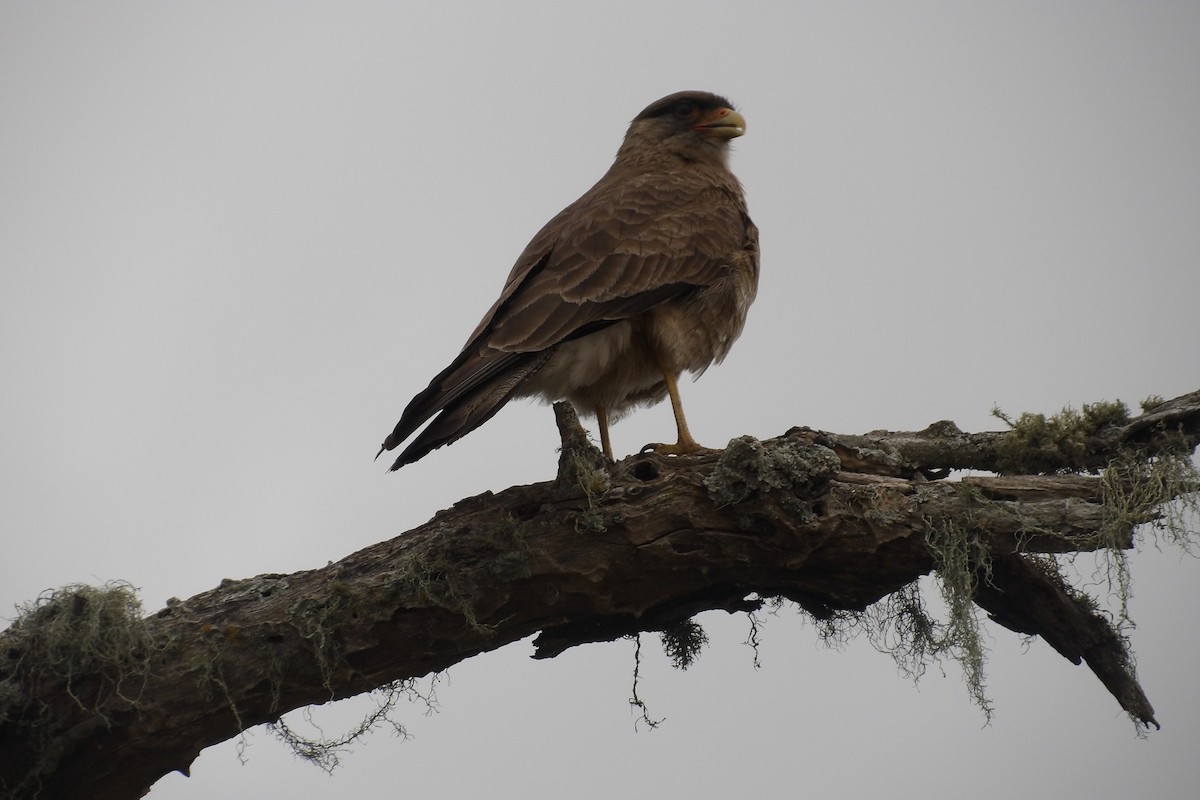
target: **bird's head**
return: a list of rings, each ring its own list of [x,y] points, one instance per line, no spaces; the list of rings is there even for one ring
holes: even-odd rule
[[[710,161],[725,165],[729,141],[744,134],[746,126],[745,120],[724,97],[701,91],[682,91],[663,98],[651,104],[633,119],[617,159],[624,154],[641,156],[666,152],[690,161]]]

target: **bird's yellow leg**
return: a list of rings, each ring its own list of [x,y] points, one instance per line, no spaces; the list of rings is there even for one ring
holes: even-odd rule
[[[678,433],[678,440],[676,444],[656,444],[648,445],[643,451],[649,449],[668,455],[682,455],[691,454],[706,450],[703,446],[696,442],[690,433],[684,414],[680,397],[676,375],[660,363],[675,419]]]
[[[613,460],[608,421],[606,408],[598,406],[595,410],[600,436],[602,450],[605,457],[611,461]]]

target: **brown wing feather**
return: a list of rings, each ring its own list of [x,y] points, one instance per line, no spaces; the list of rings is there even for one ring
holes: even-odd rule
[[[735,179],[726,171],[691,169],[626,178],[614,167],[595,187],[545,226],[518,260],[501,296],[474,332],[470,342],[501,350],[525,352],[544,349],[571,338],[578,329],[635,316],[664,301],[663,287],[679,287],[679,292],[710,286],[729,265],[729,256],[742,248],[746,235],[745,211]]]

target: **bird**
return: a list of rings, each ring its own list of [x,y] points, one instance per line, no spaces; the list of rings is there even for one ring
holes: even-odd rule
[[[677,386],[684,371],[697,375],[724,358],[740,334],[757,289],[759,270],[758,230],[748,214],[743,188],[728,166],[730,141],[745,134],[746,120],[725,97],[702,91],[681,91],[652,102],[632,120],[610,168],[595,185],[546,223],[517,258],[500,294],[451,363],[410,401],[376,457],[401,445],[433,418],[397,456],[392,472],[477,429],[514,398],[539,397],[547,402],[568,399],[582,416],[596,417],[603,454],[613,461],[609,425],[636,407],[670,400],[676,424],[677,442],[645,446],[668,455],[688,455],[706,450],[691,436]]]

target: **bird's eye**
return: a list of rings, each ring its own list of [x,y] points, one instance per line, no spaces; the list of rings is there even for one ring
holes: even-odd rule
[[[683,101],[676,105],[675,110],[675,114],[680,117],[683,118],[692,116],[694,111],[694,104],[690,101]]]

